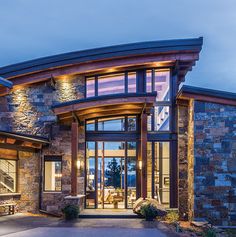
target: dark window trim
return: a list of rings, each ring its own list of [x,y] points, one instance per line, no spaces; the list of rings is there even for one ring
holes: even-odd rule
[[[46,175],[45,171],[46,173],[45,166],[45,162],[61,162],[61,175],[62,173],[62,156],[60,155],[45,155],[44,158],[44,164],[43,175],[44,173],[43,178],[43,191],[44,193],[48,192],[53,193],[61,193],[62,191],[62,181],[61,184],[61,189],[59,190],[45,190],[45,179]],[[61,178],[62,180],[62,177]]]

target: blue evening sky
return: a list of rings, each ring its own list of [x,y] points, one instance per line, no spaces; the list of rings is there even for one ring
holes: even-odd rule
[[[200,60],[186,78],[186,84],[236,92],[236,0],[116,0],[0,0],[0,66],[11,64],[40,57],[84,49],[110,45],[144,41],[184,38],[204,37],[204,45],[200,56]]]

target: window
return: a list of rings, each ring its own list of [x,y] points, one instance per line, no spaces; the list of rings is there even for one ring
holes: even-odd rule
[[[124,131],[125,129],[125,117],[118,117],[116,118],[110,118],[98,119],[98,131]]]
[[[89,120],[87,121],[86,122],[86,131],[95,131],[95,120]]]
[[[61,191],[61,187],[62,169],[62,157],[60,156],[45,156],[44,159],[44,191]]]
[[[16,160],[4,159],[0,159],[0,194],[7,193],[12,193],[16,192]]]
[[[136,91],[136,74],[135,72],[131,72],[129,73],[128,74],[128,93],[135,93]]]
[[[146,92],[150,92],[155,91],[157,92],[157,101],[169,101],[170,99],[170,71],[168,70],[147,70],[146,73]]]
[[[157,131],[169,131],[170,125],[169,126],[170,118],[169,107],[167,106],[155,106],[154,111],[154,118],[155,116],[154,125],[154,130]]]
[[[136,131],[136,116],[128,116],[128,131]]]
[[[115,94],[124,93],[125,91],[125,74],[123,73],[119,74],[114,74],[102,76],[98,77],[98,96],[104,95]]]
[[[89,78],[87,78],[86,81],[86,97],[89,98],[87,97],[91,97],[95,96],[95,78],[93,77]]]

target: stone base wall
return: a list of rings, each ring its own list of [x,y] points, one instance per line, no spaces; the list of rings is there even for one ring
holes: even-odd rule
[[[16,203],[16,211],[23,212],[37,212],[39,208],[39,184],[40,174],[39,170],[40,164],[40,158],[39,153],[24,152],[20,151],[18,155],[19,156],[18,165],[18,183],[17,192],[20,195],[12,196],[14,195],[4,196],[0,196],[0,204],[7,203]]]
[[[70,195],[71,189],[71,130],[70,126],[67,127],[53,126],[53,139],[49,147],[43,149],[42,158],[43,159],[45,155],[62,155],[62,192],[42,192],[41,209],[48,212],[60,214],[62,209],[66,204],[65,197]],[[81,168],[78,174],[78,194],[84,194],[84,166],[85,144],[84,126],[79,126],[79,147],[78,158],[81,162]]]
[[[178,100],[178,164],[179,168],[178,179],[178,196],[179,198],[178,203],[179,215],[181,220],[191,220],[193,217],[193,201],[194,203],[193,196],[193,159],[194,161],[193,152],[193,148],[194,144],[193,139],[194,134],[193,133],[193,101]]]
[[[195,158],[194,171],[195,175],[194,182],[194,190],[195,208],[194,212],[195,218],[203,218],[207,219],[216,225],[236,225],[236,107],[212,103],[198,102],[196,100],[194,108],[195,115],[194,119],[195,124],[194,128],[195,136]]]

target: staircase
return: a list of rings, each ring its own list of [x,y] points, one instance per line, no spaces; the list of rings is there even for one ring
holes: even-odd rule
[[[6,160],[0,160],[0,193],[7,193],[16,191],[14,189],[15,167],[14,166],[11,162],[10,162]]]

